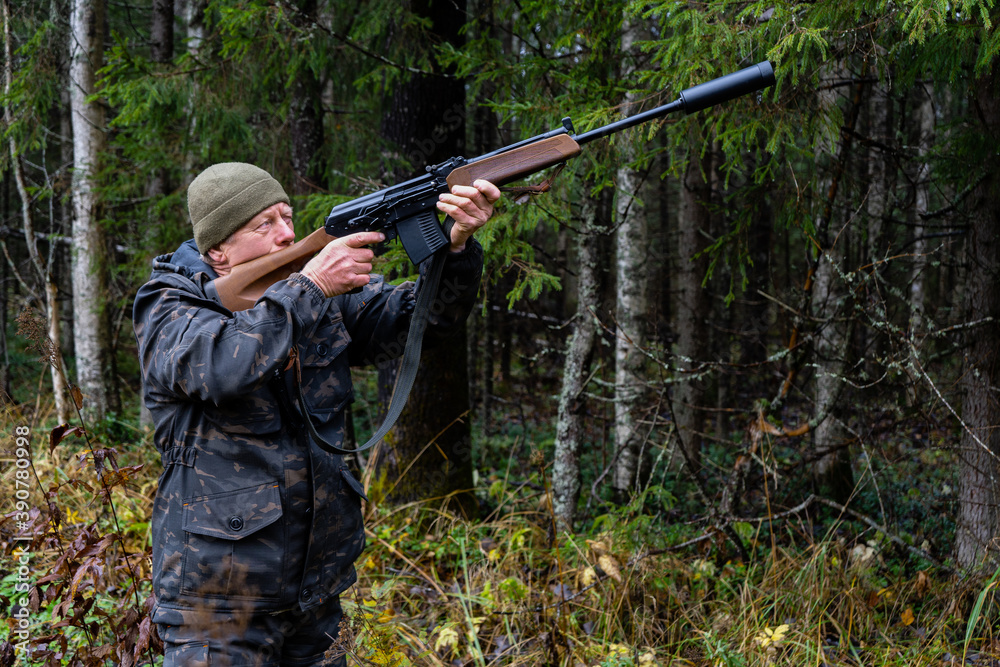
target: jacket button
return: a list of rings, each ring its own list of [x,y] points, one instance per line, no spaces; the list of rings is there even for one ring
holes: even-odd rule
[[[234,516],[229,519],[229,528],[233,531],[239,531],[244,527],[244,522],[242,518],[238,516]]]
[[[313,595],[311,589],[307,588],[301,592],[301,596],[302,600],[307,602],[312,599]]]
[[[317,345],[316,351],[319,356],[326,356],[329,350],[328,345],[321,343]]]

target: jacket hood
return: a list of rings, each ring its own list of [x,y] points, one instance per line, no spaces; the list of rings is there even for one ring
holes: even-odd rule
[[[176,273],[197,283],[202,283],[197,274],[204,274],[204,281],[210,281],[216,279],[218,275],[211,266],[204,262],[194,240],[192,239],[182,244],[176,251],[156,257],[153,261],[153,275],[162,272]]]
[[[192,239],[182,244],[173,254],[171,259],[171,263],[188,269],[194,273],[205,273],[212,279],[219,277],[212,267],[205,263],[200,253],[194,240]]]

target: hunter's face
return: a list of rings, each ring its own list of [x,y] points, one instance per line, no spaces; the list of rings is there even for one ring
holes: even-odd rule
[[[292,244],[295,238],[292,222],[292,208],[287,204],[279,202],[258,214],[221,244],[219,248],[224,254],[230,268],[282,249]]]

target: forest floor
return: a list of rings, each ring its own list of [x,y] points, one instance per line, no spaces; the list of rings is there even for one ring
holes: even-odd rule
[[[551,419],[529,407],[477,442],[479,517],[473,521],[457,518],[432,502],[396,507],[367,504],[368,546],[357,564],[360,582],[343,597],[350,624],[333,645],[362,665],[507,665],[747,667],[761,665],[945,665],[1000,666],[1000,572],[974,578],[952,570],[948,557],[953,531],[955,468],[952,453],[934,443],[943,435],[925,431],[855,458],[859,490],[847,512],[813,501],[792,472],[802,456],[794,442],[773,441],[745,477],[740,520],[724,521],[714,513],[731,471],[722,465],[709,471],[702,486],[710,495],[665,469],[657,449],[648,485],[627,505],[619,506],[589,492],[599,461],[589,466],[575,532],[556,532],[550,507]],[[12,611],[0,628],[0,665],[130,665],[158,663],[156,638],[146,618],[149,587],[149,526],[159,467],[149,435],[128,422],[110,420],[86,434],[75,428],[42,429],[48,416],[25,406],[4,413],[4,443],[31,443],[31,460],[20,466],[17,450],[6,451],[2,482],[13,501],[0,521],[0,605]],[[708,461],[726,461],[724,452],[709,452]]]

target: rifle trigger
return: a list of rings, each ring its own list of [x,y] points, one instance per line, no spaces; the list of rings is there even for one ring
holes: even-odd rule
[[[505,192],[513,194],[515,203],[520,204],[525,202],[532,196],[544,193],[549,191],[554,181],[565,166],[565,162],[559,164],[550,176],[539,184],[531,186],[505,186],[500,188],[501,192]]]

